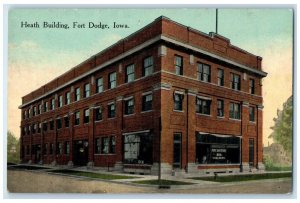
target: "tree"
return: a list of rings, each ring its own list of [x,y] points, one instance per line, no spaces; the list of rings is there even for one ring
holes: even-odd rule
[[[283,110],[277,110],[277,118],[272,119],[275,123],[275,125],[271,127],[273,131],[269,137],[269,138],[273,138],[274,142],[277,143],[281,144],[289,156],[291,156],[292,152],[292,137],[293,127],[292,123],[293,113],[293,99],[291,95],[283,105]]]
[[[19,163],[20,159],[20,150],[19,139],[16,138],[11,131],[8,131],[7,134],[7,162],[12,163]]]

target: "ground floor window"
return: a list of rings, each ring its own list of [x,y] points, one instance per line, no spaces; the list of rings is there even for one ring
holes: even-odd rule
[[[240,139],[239,137],[229,136],[224,136],[201,133],[200,133],[196,135],[196,162],[200,164],[239,164],[240,162]]]
[[[153,160],[152,159],[152,138],[151,134],[147,133],[136,133],[125,135],[124,136],[124,163],[131,164],[152,164]]]

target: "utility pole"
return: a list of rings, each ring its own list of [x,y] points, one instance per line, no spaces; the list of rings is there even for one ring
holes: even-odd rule
[[[218,34],[218,9],[216,9],[216,34]]]

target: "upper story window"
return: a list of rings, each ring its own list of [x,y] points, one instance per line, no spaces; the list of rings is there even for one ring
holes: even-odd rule
[[[219,100],[218,98],[217,103],[217,116],[220,117],[224,117],[224,101],[223,100]]]
[[[56,153],[60,155],[62,155],[62,144],[63,143],[59,142],[57,144],[57,152]]]
[[[231,102],[230,104],[229,113],[229,118],[236,119],[240,119],[241,117],[241,110],[240,105],[239,103],[235,103]]]
[[[116,72],[113,72],[109,74],[109,79],[108,88],[111,89],[116,87]]]
[[[54,110],[55,108],[55,99],[51,99],[51,110]]]
[[[211,100],[209,99],[205,99],[197,97],[196,100],[196,112],[201,114],[210,115]]]
[[[254,122],[255,122],[255,108],[252,106],[250,106],[249,109],[249,121]]]
[[[101,78],[103,77],[99,78],[96,80],[97,88],[97,93],[103,92],[103,78]]]
[[[87,82],[84,86],[84,98],[86,98],[90,96],[90,84],[88,83]]]
[[[98,121],[102,120],[102,109],[103,108],[99,107],[95,109],[95,120]]]
[[[129,115],[134,113],[134,102],[133,98],[126,100],[125,103],[125,115]]]
[[[47,131],[48,124],[49,123],[45,122],[43,124],[43,131],[47,132],[45,131]]]
[[[38,133],[40,133],[41,132],[42,124],[43,123],[39,123],[38,126]]]
[[[41,114],[42,110],[42,105],[40,103],[38,106],[38,114]]]
[[[90,110],[89,109],[85,109],[84,112],[84,123],[89,123],[89,116]]]
[[[37,114],[37,107],[35,105],[33,108],[33,116],[36,116]]]
[[[126,68],[126,81],[124,82],[128,83],[134,81],[135,77],[134,64],[130,64],[132,65],[128,65]]]
[[[174,110],[182,111],[183,109],[183,101],[184,95],[180,93],[174,93]]]
[[[176,75],[183,75],[183,58],[180,56],[175,56],[175,71]]]
[[[151,94],[144,95],[142,98],[142,111],[148,111],[152,110],[152,94],[150,93]]]
[[[64,119],[64,123],[66,128],[69,127],[69,116],[65,116]]]
[[[70,154],[70,143],[71,142],[67,141],[65,143],[65,154],[68,155]]]
[[[61,94],[58,98],[58,107],[62,107],[63,105],[63,96]]]
[[[48,102],[45,102],[44,105],[44,112],[47,112],[48,110]]]
[[[198,71],[197,69],[198,74],[198,78],[200,81],[209,82],[211,81],[211,70],[210,66],[205,64],[199,63],[198,64]]]
[[[37,129],[37,124],[33,124],[32,127],[33,130],[32,131],[33,134],[35,134]]]
[[[218,69],[218,86],[224,86],[224,70],[222,69]]]
[[[23,112],[23,119],[26,119],[27,117],[27,111],[25,109]]]
[[[152,74],[153,72],[153,57],[151,56],[149,57],[148,57],[144,59],[143,68],[143,76],[147,76]]]
[[[241,84],[240,86],[241,81],[240,79],[240,75],[239,75],[232,73],[231,74],[231,88],[235,90],[240,90],[241,86],[240,88]]]
[[[61,129],[62,127],[62,122],[61,118],[58,118],[56,121],[56,122],[57,127],[56,125],[57,129]]]
[[[49,123],[50,127],[50,130],[54,130],[54,121],[52,119]]]
[[[75,115],[74,119],[75,119],[74,125],[79,125],[80,123],[80,112],[78,111],[74,113]]]
[[[254,94],[255,92],[255,83],[254,79],[250,79],[249,82],[249,92],[250,94]]]
[[[79,101],[80,99],[80,87],[79,87],[75,89],[75,101]]]
[[[115,103],[112,103],[108,105],[108,118],[114,118],[115,116]]]
[[[70,92],[66,92],[65,95],[65,105],[67,105],[71,103]]]

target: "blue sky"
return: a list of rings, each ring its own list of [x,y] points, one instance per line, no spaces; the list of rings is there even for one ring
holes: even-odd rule
[[[21,103],[21,97],[42,85],[110,45],[148,24],[161,15],[168,17],[175,21],[206,33],[215,31],[215,9],[210,8],[180,9],[56,9],[13,9],[9,10],[8,29],[8,68],[9,72],[8,89],[10,102],[8,106],[8,129],[13,131],[18,137],[19,133],[20,113],[17,108]],[[293,11],[288,9],[219,9],[219,26],[218,30],[220,34],[230,39],[232,44],[252,53],[263,57],[263,70],[269,73],[263,84],[265,109],[264,114],[264,127],[265,145],[269,141],[265,138],[269,135],[272,122],[272,118],[276,116],[276,111],[292,93],[292,53]],[[21,21],[34,22],[57,22],[67,23],[71,25],[75,21],[84,23],[91,22],[102,22],[110,25],[114,22],[127,24],[130,28],[126,29],[108,29],[104,30],[98,29],[25,29],[20,27]]]

